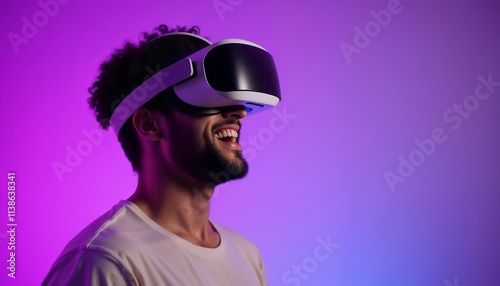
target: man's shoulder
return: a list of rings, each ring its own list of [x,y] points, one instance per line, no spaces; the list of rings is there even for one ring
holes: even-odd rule
[[[135,214],[128,201],[121,201],[108,211],[93,221],[81,231],[68,243],[52,266],[50,271],[42,285],[82,285],[87,278],[94,275],[99,278],[103,285],[135,285],[134,280],[131,274],[129,266],[126,259],[123,259],[123,255],[128,256],[133,255],[133,233],[140,223],[140,219]]]
[[[145,231],[145,226],[130,207],[130,203],[126,201],[121,201],[108,211],[96,219],[76,235],[66,246],[61,255],[65,255],[80,251],[89,250],[102,252],[112,254],[115,252],[128,249],[133,242],[133,233]]]

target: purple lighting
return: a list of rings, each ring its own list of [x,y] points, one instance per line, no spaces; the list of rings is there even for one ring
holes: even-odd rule
[[[235,230],[252,240],[261,252],[266,268],[269,285],[361,285],[400,286],[500,285],[500,175],[500,1],[428,1],[424,0],[296,1],[232,0],[186,1],[110,1],[42,0],[38,1],[6,1],[1,10],[2,110],[0,124],[2,132],[0,171],[4,181],[0,196],[0,285],[39,285],[68,241],[93,220],[133,193],[138,181],[113,131],[101,130],[86,101],[100,64],[127,40],[137,44],[140,34],[162,23],[172,26],[197,26],[212,43],[229,38],[244,39],[261,45],[275,58],[283,99],[275,108],[244,118],[240,139],[244,155],[249,163],[249,174],[243,179],[218,186],[212,202],[210,220]]]

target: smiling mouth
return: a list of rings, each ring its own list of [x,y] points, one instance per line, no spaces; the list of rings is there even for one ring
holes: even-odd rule
[[[225,142],[237,143],[238,137],[239,136],[237,131],[233,129],[227,128],[226,129],[222,129],[215,132],[215,138]]]

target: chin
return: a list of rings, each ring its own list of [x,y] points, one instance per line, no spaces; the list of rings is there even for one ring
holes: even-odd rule
[[[248,164],[241,156],[239,157],[229,161],[226,163],[226,167],[224,171],[228,174],[228,176],[231,180],[240,179],[244,178],[247,175],[248,171]]]
[[[229,150],[221,148],[215,144],[210,146],[202,152],[199,152],[200,156],[196,158],[193,158],[192,167],[197,166],[197,174],[208,184],[219,185],[230,181],[244,178],[248,172],[248,164],[242,155],[242,151],[238,150]]]

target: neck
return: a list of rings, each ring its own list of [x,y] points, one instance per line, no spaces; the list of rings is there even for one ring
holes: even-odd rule
[[[150,218],[163,228],[192,243],[200,246],[213,248],[219,244],[220,239],[218,234],[209,221],[210,209],[210,200],[215,189],[193,183],[189,184],[184,180],[180,180],[178,176],[167,177],[155,176],[154,172],[139,172],[139,180],[136,192],[128,199],[135,204]]]

